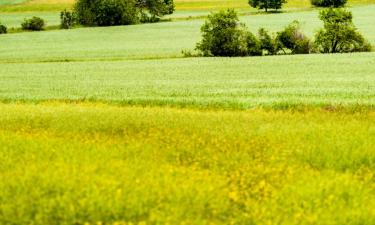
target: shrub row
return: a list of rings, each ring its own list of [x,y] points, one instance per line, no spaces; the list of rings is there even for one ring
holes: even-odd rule
[[[234,10],[230,9],[216,13],[210,15],[201,29],[202,35],[202,41],[197,43],[196,50],[203,56],[225,56],[229,57],[240,56],[254,56],[284,54],[308,54],[313,52],[328,53],[339,53],[365,51],[371,51],[371,46],[356,29],[352,21],[352,13],[342,9],[335,9],[331,8],[320,12],[320,19],[324,22],[324,27],[316,33],[315,42],[311,42],[307,36],[301,32],[299,21],[295,21],[280,31],[275,34],[271,34],[263,28],[259,29],[258,34],[255,35],[248,31],[245,25],[240,22],[237,14]]]
[[[211,14],[201,29],[203,36],[202,41],[197,44],[196,49],[204,56],[227,56],[231,57],[236,56],[257,56],[265,54],[270,55],[274,55],[280,52],[298,54],[310,53],[311,48],[311,44],[309,39],[300,31],[300,27],[298,22],[294,22],[281,31],[276,34],[270,34],[263,28],[260,29],[257,36],[251,33],[244,24],[240,23],[237,13],[232,9],[230,9],[213,14]]]

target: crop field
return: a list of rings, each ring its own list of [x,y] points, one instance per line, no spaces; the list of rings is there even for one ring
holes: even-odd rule
[[[10,33],[0,36],[0,225],[156,225],[160,224],[211,225],[215,224],[284,225],[324,224],[335,225],[375,225],[375,53],[287,55],[232,58],[184,57],[182,50],[193,51],[201,37],[200,28],[209,12],[232,6],[240,11],[240,19],[255,33],[261,26],[274,33],[294,20],[300,20],[303,31],[311,38],[322,25],[318,17],[319,9],[310,7],[309,1],[290,0],[282,13],[264,14],[248,7],[247,1],[231,0],[175,0],[177,11],[165,22],[126,26],[102,27],[80,27],[68,30],[62,30],[55,28],[60,24],[59,11],[72,6],[73,0],[54,0],[0,1],[0,21],[10,27]],[[355,26],[375,47],[374,0],[349,0],[349,10],[353,12]],[[23,32],[18,29],[23,19],[40,15],[52,28],[42,32]]]
[[[0,194],[1,198],[0,224],[103,224],[208,224],[372,224],[375,219],[374,167],[375,157],[375,112],[365,111],[356,113],[341,111],[334,112],[316,109],[305,111],[286,111],[264,110],[236,111],[179,109],[152,107],[120,107],[97,104],[77,104],[47,103],[37,104],[0,104],[0,161]]]
[[[250,108],[255,106],[280,107],[293,107],[297,105],[311,106],[342,105],[356,106],[361,105],[368,107],[375,105],[375,56],[372,52],[363,54],[333,55],[323,58],[319,55],[275,57],[260,57],[237,59],[181,59],[147,60],[109,61],[85,62],[27,63],[14,63],[2,64],[0,71],[2,76],[0,98],[3,102],[16,101],[37,102],[49,100],[72,101],[90,101],[123,104],[187,106],[201,107]],[[287,62],[288,66],[280,69]],[[322,67],[322,64],[331,66]]]

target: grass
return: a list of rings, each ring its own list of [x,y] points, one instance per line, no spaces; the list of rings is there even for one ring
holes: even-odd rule
[[[0,6],[9,5],[24,3],[26,1],[24,0],[3,0],[0,2]]]
[[[5,13],[0,15],[0,18],[1,22],[10,28],[20,28],[22,23],[24,19],[31,18],[36,15],[46,21],[46,26],[55,26],[60,25],[60,19],[58,14],[54,12],[38,12],[37,14],[34,12],[19,12],[17,13]]]
[[[3,5],[0,11],[7,12],[42,11],[60,11],[66,8],[70,9],[76,0],[3,0],[0,6]],[[229,8],[246,9],[250,8],[246,0],[175,0],[176,10],[209,10]],[[310,0],[289,0],[285,6],[287,8],[307,8],[311,7]],[[364,5],[371,4],[375,3],[375,0],[349,0],[348,4],[352,6],[355,5]]]
[[[0,35],[0,62],[26,62],[79,60],[118,59],[176,58],[182,56],[181,51],[184,49],[193,50],[196,44],[200,39],[200,28],[205,20],[199,19],[197,20],[189,20],[130,26],[73,29],[69,31],[63,30],[44,32],[35,32],[6,35]],[[256,32],[260,27],[264,27],[272,31],[277,31],[294,20],[300,20],[303,30],[311,37],[318,28],[323,27],[318,18],[318,11],[308,11],[306,12],[301,12],[265,15],[254,15],[241,17],[241,21],[244,21],[252,31]],[[375,26],[368,22],[373,16],[375,5],[352,8],[354,16],[354,21],[358,28],[371,43],[375,45]]]
[[[257,106],[264,106],[275,108],[299,105],[315,106],[330,105],[345,105],[354,106],[358,105],[375,106],[375,81],[374,52],[363,54],[323,55],[240,58],[235,59],[199,58],[152,60],[108,61],[84,62],[30,63],[16,63],[2,64],[0,68],[1,85],[0,100],[4,102],[17,101],[39,102],[49,100],[72,101],[89,101],[125,104],[150,105],[169,105],[183,107],[193,106],[200,108],[210,107],[241,108],[249,108]]]
[[[290,224],[373,224],[375,217],[374,171],[375,114],[369,110],[358,113],[333,112],[318,110],[296,111],[255,110],[242,112],[215,110],[204,111],[185,109],[138,107],[115,107],[106,105],[49,103],[40,105],[16,104],[0,104],[0,111],[0,196],[0,224],[106,224]]]

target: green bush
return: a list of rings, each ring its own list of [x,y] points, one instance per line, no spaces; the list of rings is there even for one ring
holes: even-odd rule
[[[154,22],[159,20],[164,15],[173,13],[174,9],[173,0],[77,0],[75,7],[75,11],[77,15],[78,21],[80,24],[92,26],[101,26],[124,25],[135,24],[141,22]]]
[[[265,9],[266,13],[268,10],[269,9],[274,9],[276,10],[281,9],[283,4],[287,2],[286,0],[249,0],[248,2],[251,7],[261,9]]]
[[[209,15],[207,20],[201,28],[201,31],[203,35],[202,41],[197,44],[196,48],[203,56],[227,56],[229,57],[240,56],[261,55],[262,53],[259,40],[250,32],[246,28],[244,24],[239,23],[238,15],[234,10],[228,9]]]
[[[298,21],[294,21],[284,29],[284,30],[277,33],[277,39],[278,45],[285,53],[285,50],[290,50],[292,54],[309,54],[311,51],[311,46],[312,46],[309,39],[302,33],[300,29],[300,25]]]
[[[1,24],[1,21],[0,23],[0,34],[6,34],[7,32],[7,27],[5,25]]]
[[[141,22],[146,23],[159,21],[161,17],[165,15],[172,14],[174,11],[174,4],[173,0],[137,0],[137,7],[140,8],[141,12]]]
[[[70,12],[70,11],[65,10],[60,13],[60,15],[61,25],[59,26],[63,29],[69,29],[73,27],[76,23],[76,16],[74,12]]]
[[[258,37],[260,42],[261,48],[261,49],[265,51],[267,55],[276,55],[280,49],[279,42],[277,42],[276,38],[271,36],[268,32],[268,31],[263,28],[262,28],[258,30]]]
[[[38,17],[34,17],[30,19],[25,19],[23,23],[21,25],[23,30],[38,31],[44,30],[45,23],[43,19]]]
[[[80,24],[92,26],[103,26],[122,25],[135,24],[139,22],[139,11],[136,7],[136,0],[77,0],[75,7],[75,13],[76,11],[78,21]]]
[[[347,0],[311,0],[311,4],[315,6],[322,7],[340,7],[344,6],[347,2]]]
[[[371,51],[371,46],[367,40],[358,32],[352,21],[352,13],[343,9],[336,9],[330,8],[320,12],[320,19],[324,22],[324,27],[317,32],[315,38],[315,44],[318,51],[322,53],[339,53],[356,52]]]

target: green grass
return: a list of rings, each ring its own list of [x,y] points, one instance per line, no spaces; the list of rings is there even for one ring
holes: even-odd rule
[[[60,25],[60,21],[59,14],[58,14],[54,12],[36,12],[38,13],[32,12],[20,12],[18,13],[4,13],[0,15],[0,21],[4,24],[9,28],[20,28],[23,21],[34,16],[38,16],[46,21],[46,26],[53,26]]]
[[[195,48],[195,44],[200,40],[200,28],[204,21],[203,19],[195,20],[168,22],[163,23],[128,26],[93,28],[85,28],[70,30],[69,31],[63,30],[44,32],[20,33],[0,36],[0,62],[16,62],[23,61],[27,62],[60,60],[84,60],[86,61],[100,59],[136,59],[182,57],[181,50],[186,49],[191,50]],[[254,15],[241,17],[241,20],[245,22],[251,30],[256,32],[260,27],[264,27],[272,31],[277,31],[286,25],[297,19],[301,22],[303,30],[311,37],[316,30],[322,26],[318,18],[318,11],[265,15]],[[370,6],[356,7],[351,9],[354,14],[354,21],[359,29],[372,44],[375,44],[375,26],[368,22],[372,19],[375,5]]]
[[[3,0],[0,2],[0,6],[8,5],[19,4],[24,2],[27,0]]]
[[[375,141],[375,113],[367,111],[360,113],[331,112],[319,110],[298,111],[200,111],[187,109],[120,107],[104,105],[89,105],[53,104],[43,105],[24,105],[12,104],[0,105],[0,197],[0,224],[101,224],[131,224],[223,224],[373,224],[375,217],[374,171],[375,167],[374,149]]]
[[[375,53],[363,54],[321,55],[270,57],[257,57],[230,59],[210,58],[197,58],[154,60],[106,61],[88,62],[34,63],[16,63],[2,64],[0,68],[1,85],[0,100],[4,102],[11,101],[29,101],[34,102],[50,100],[71,101],[90,101],[126,104],[159,105],[206,107],[246,108],[258,106],[265,106],[275,108],[299,105],[315,106],[330,105],[344,105],[355,106],[360,105],[375,106],[375,66]]]

